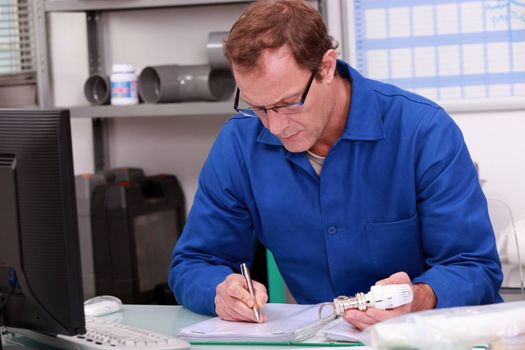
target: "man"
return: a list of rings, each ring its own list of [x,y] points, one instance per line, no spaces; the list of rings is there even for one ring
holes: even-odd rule
[[[169,280],[178,301],[196,312],[215,314],[226,320],[255,321],[252,299],[238,270],[239,264],[252,261],[253,232],[273,254],[290,291],[299,303],[317,303],[331,300],[337,296],[366,292],[374,284],[408,283],[413,287],[413,303],[391,310],[346,311],[345,318],[360,329],[406,312],[458,305],[493,303],[502,300],[498,294],[502,274],[484,197],[477,180],[476,172],[459,129],[443,110],[431,101],[393,86],[366,79],[346,63],[337,59],[335,48],[319,13],[307,3],[299,0],[255,1],[232,27],[225,46],[238,87],[235,106],[238,113],[227,122],[218,137],[200,174],[198,191],[184,231],[175,249]],[[267,292],[262,284],[255,282],[256,303],[261,308],[267,301]]]

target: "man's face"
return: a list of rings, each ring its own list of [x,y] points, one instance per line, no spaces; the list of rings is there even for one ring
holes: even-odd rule
[[[299,102],[303,94],[312,72],[305,68],[299,66],[287,48],[282,48],[277,50],[267,50],[261,55],[258,68],[248,71],[233,64],[233,70],[235,78],[240,90],[241,97],[246,103],[254,108],[271,108]],[[326,112],[326,103],[322,97],[324,87],[321,81],[314,79],[306,97],[303,109],[299,114],[288,114],[278,113],[270,109],[260,117],[263,124],[271,133],[278,137],[286,149],[291,152],[302,152],[310,149],[321,137],[326,128],[329,113]]]

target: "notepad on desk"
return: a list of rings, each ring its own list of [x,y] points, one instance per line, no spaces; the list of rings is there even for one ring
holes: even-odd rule
[[[318,320],[318,305],[276,304],[266,304],[263,309],[263,313],[267,315],[267,321],[263,323],[239,322],[226,321],[217,317],[206,320],[181,329],[177,335],[189,341],[211,341],[209,342],[234,341],[274,342],[281,341],[301,341],[309,338],[313,336],[326,324],[331,321],[330,319]]]

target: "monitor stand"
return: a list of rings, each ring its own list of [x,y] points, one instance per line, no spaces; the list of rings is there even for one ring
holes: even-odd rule
[[[0,182],[3,188],[11,189],[0,195],[0,219],[2,234],[0,237],[0,267],[14,268],[16,271],[19,267],[19,260],[18,255],[19,251],[18,218],[18,202],[16,190],[16,179],[15,175],[16,169],[16,160],[14,156],[0,154]]]
[[[4,327],[3,318],[3,311],[4,307],[7,303],[14,287],[12,290],[5,293],[0,294],[0,350],[39,350],[39,348],[35,346],[31,346],[33,343],[33,341],[25,337],[16,337],[14,333],[8,328]]]

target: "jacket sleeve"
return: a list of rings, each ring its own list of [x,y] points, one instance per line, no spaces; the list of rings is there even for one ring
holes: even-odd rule
[[[203,314],[215,314],[214,300],[216,287],[227,275],[238,271],[241,262],[251,263],[253,259],[253,226],[250,214],[245,204],[245,189],[249,189],[248,178],[245,172],[240,148],[226,125],[215,142],[201,171],[196,195],[184,229],[175,247],[169,274],[169,284],[178,302],[195,312]]]
[[[417,184],[417,207],[420,218],[423,247],[429,269],[412,281],[416,283],[427,283],[432,287],[437,297],[437,307],[447,307],[463,305],[485,304],[502,301],[498,293],[503,277],[500,263],[496,248],[494,235],[488,213],[486,200],[479,184],[475,168],[469,154],[460,130],[443,110],[439,109],[424,127],[420,129],[419,137],[416,141],[420,148],[417,154],[415,173]]]

